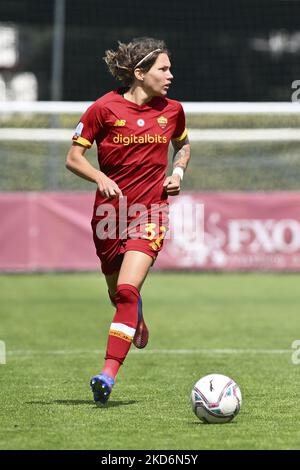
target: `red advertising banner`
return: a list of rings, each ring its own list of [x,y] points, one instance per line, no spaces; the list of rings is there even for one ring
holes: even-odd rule
[[[95,252],[91,231],[90,221],[94,199],[94,195],[90,193],[62,193],[31,192],[27,193],[1,193],[0,198],[0,215],[1,219],[0,242],[0,271],[88,270],[99,269],[99,264]]]
[[[201,193],[185,194],[173,202],[171,220],[177,220],[183,212],[182,206],[188,206],[200,207],[202,203],[203,212],[202,216],[203,232],[202,240],[197,239],[193,229],[187,229],[182,237],[176,238],[176,231],[166,245],[157,262],[157,267],[164,269],[188,269],[230,271],[295,271],[300,270],[300,193],[292,192],[252,193],[238,192],[228,193]],[[201,217],[196,224],[201,225]]]
[[[164,247],[155,264],[154,269],[183,269],[227,271],[300,271],[300,192],[248,193],[241,192],[219,193],[185,193],[175,198],[170,198],[170,230],[167,235]],[[0,200],[1,229],[0,234],[0,271],[87,270],[99,270],[99,263],[94,248],[90,223],[94,198],[93,193],[1,193]]]

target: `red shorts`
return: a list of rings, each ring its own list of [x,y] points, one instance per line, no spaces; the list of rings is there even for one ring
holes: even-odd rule
[[[132,217],[123,223],[124,228],[119,230],[120,224],[120,220],[112,227],[108,228],[108,223],[101,217],[94,216],[91,222],[96,252],[101,262],[101,269],[104,274],[109,275],[119,271],[122,263],[125,251],[140,251],[152,257],[154,262],[163,245],[163,241],[168,228],[168,205],[164,204],[160,206],[159,213],[150,216],[150,211],[146,214],[140,214],[139,217]]]

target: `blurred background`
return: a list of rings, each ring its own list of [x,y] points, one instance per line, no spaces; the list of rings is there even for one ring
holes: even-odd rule
[[[93,100],[116,85],[108,72],[102,58],[106,49],[115,47],[118,40],[126,42],[132,38],[147,35],[165,39],[172,54],[173,70],[176,78],[170,94],[184,101],[290,101],[290,84],[300,73],[300,38],[299,23],[300,5],[298,0],[202,0],[198,1],[156,0],[142,3],[136,0],[122,1],[88,0],[84,2],[77,0],[45,0],[41,2],[33,0],[2,0],[0,7],[0,87],[1,99],[32,99],[45,100],[56,99],[76,101]],[[55,24],[62,27],[63,31],[56,47],[62,48],[63,62],[62,74],[57,77],[61,82],[58,96],[53,97],[53,51],[55,31]]]
[[[185,258],[185,267],[200,269],[229,269],[298,270],[300,266],[300,221],[297,207],[300,183],[299,131],[300,121],[298,94],[300,83],[300,0],[213,0],[189,1],[154,0],[142,4],[138,1],[62,0],[2,0],[0,7],[0,179],[2,226],[1,247],[1,270],[96,269],[97,265],[91,241],[89,224],[94,186],[66,171],[64,163],[74,128],[88,105],[104,93],[118,86],[108,72],[102,58],[106,49],[116,47],[118,41],[126,42],[134,37],[151,36],[165,40],[171,52],[172,68],[175,78],[169,96],[182,102],[186,113],[193,155],[184,183],[185,202],[205,201],[205,246],[195,244],[188,236],[184,246],[175,246],[168,242],[167,258]],[[79,232],[83,235],[79,242],[78,258],[86,262],[62,261],[62,254],[67,252],[63,237],[68,240]],[[40,259],[41,242],[46,240],[41,224],[42,216],[52,241],[53,262]],[[11,214],[12,207],[21,211],[23,231],[17,230],[19,222]],[[167,264],[162,255],[157,268],[176,268],[178,264]],[[96,151],[94,147],[89,154],[90,161],[97,166]],[[26,256],[20,254],[14,247],[27,246]]]

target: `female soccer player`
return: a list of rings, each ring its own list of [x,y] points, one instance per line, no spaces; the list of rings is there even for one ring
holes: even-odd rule
[[[119,43],[117,51],[107,50],[104,59],[112,75],[126,87],[105,94],[87,109],[76,128],[72,146],[68,152],[66,164],[67,168],[81,177],[97,184],[97,188],[92,221],[93,236],[96,249],[107,284],[109,297],[116,310],[109,333],[104,366],[100,374],[93,377],[90,382],[95,402],[104,405],[109,397],[119,368],[126,356],[132,343],[138,348],[144,348],[148,341],[148,330],[143,318],[140,291],[148,272],[163,244],[163,239],[167,229],[167,197],[179,195],[181,182],[190,157],[190,147],[185,126],[185,118],[182,106],[179,102],[166,98],[169,87],[173,79],[168,51],[163,41],[150,38],[138,38],[127,44]],[[98,149],[99,170],[93,167],[84,156],[86,151],[95,141]],[[173,175],[166,177],[168,161],[168,147],[170,140],[174,146]]]

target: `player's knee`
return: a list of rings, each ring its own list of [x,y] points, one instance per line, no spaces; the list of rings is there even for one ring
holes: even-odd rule
[[[139,292],[135,286],[128,284],[120,284],[117,288],[117,290],[115,296],[115,301],[117,305],[123,304],[132,305],[137,305],[140,297]]]

